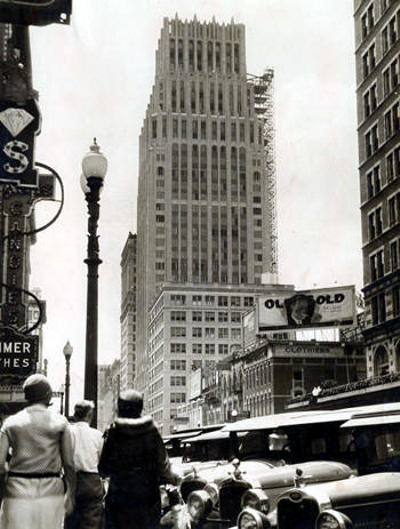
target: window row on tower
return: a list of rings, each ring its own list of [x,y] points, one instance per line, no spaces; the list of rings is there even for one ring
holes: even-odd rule
[[[362,80],[367,78],[384,57],[389,53],[396,44],[400,37],[400,8],[395,16],[394,15],[383,29],[379,38],[375,38],[366,49],[361,56],[361,68]]]
[[[186,354],[191,352],[192,354],[199,355],[203,354],[212,355],[217,354],[224,355],[228,353],[229,344],[201,343],[193,343],[187,346],[187,343],[170,343],[170,354]],[[231,328],[231,336],[236,340],[240,341],[241,337],[241,328]],[[218,348],[215,346],[218,345]]]
[[[186,36],[190,37],[206,39],[214,39],[237,40],[241,39],[242,35],[244,35],[244,30],[243,26],[232,23],[226,25],[222,25],[215,22],[207,23],[201,23],[196,20],[185,22],[178,19],[168,20],[168,33],[170,37],[182,37]]]
[[[398,141],[390,150],[386,151],[385,155],[372,166],[366,173],[362,189],[362,203],[372,199],[375,197],[396,179],[400,177],[400,145]]]
[[[240,74],[240,46],[238,42],[215,41],[211,40],[206,41],[199,39],[170,38],[169,49],[169,68],[170,72],[180,71],[187,72],[215,72],[224,73],[228,75],[233,73]]]
[[[226,121],[222,119],[217,120],[195,119],[188,120],[185,118],[172,118],[169,123],[173,130],[168,132],[168,119],[166,115],[160,118],[152,117],[152,139],[166,139],[172,137],[172,139],[214,141],[229,141],[233,143],[248,143],[263,146],[263,128],[261,123],[252,121],[246,122],[243,120],[238,120]]]
[[[232,207],[230,218],[228,220],[228,207],[213,206],[210,219],[207,206],[192,206],[191,211],[191,218],[188,223],[186,206],[173,205],[171,219],[171,269],[172,279],[177,281],[210,282],[222,282],[243,283],[248,282],[248,243],[249,235],[248,230],[247,207]],[[253,226],[255,272],[262,273],[262,218],[255,219]],[[188,261],[189,239],[191,238],[191,257]],[[188,262],[191,262],[191,277],[189,277]],[[229,273],[228,261],[231,263],[231,273]],[[229,246],[232,259],[228,259],[229,253]]]
[[[367,5],[367,6],[362,12],[360,18],[361,39],[363,40],[367,38],[370,33],[372,32],[382,16],[384,16],[389,7],[397,1],[395,0],[371,0]],[[399,26],[399,20],[396,21],[396,15],[393,15],[388,21],[381,31],[381,37],[383,41],[387,39],[393,42],[395,41]],[[397,14],[397,19],[399,16],[399,11]]]
[[[161,81],[158,82],[158,97],[157,106],[154,110],[168,111],[185,113],[200,114],[227,114],[233,116],[253,115],[254,103],[253,89],[252,85],[241,83],[232,83],[196,80],[191,81],[183,80]]]
[[[191,199],[195,201],[200,200],[225,201],[229,199],[236,202],[252,200],[254,204],[261,204],[262,200],[261,193],[261,175],[259,171],[253,171],[252,180],[247,175],[246,149],[233,147],[227,150],[225,146],[220,147],[203,145],[199,146],[195,144],[190,148],[185,144],[174,143],[172,147],[171,168],[171,199],[187,199],[191,194]],[[158,167],[158,177],[164,174],[163,167]],[[252,198],[248,195],[248,191],[252,191]],[[248,189],[249,182],[253,187]],[[190,159],[187,152],[191,154]],[[190,176],[190,186],[188,176]]]

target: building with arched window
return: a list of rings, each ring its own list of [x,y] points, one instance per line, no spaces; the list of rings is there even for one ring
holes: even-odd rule
[[[367,374],[369,378],[400,371],[398,348],[400,337],[400,115],[399,90],[400,68],[400,10],[398,2],[387,0],[354,0],[354,9],[356,52],[357,109],[358,121],[359,165],[361,204],[365,310],[365,324],[364,334],[367,358]]]

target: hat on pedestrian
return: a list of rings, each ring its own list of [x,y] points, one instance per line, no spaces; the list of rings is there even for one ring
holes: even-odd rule
[[[122,392],[118,399],[118,415],[121,417],[132,418],[139,417],[142,411],[143,407],[143,394],[136,390],[131,389],[126,391]]]
[[[25,398],[28,402],[33,403],[43,401],[51,398],[52,393],[52,389],[50,384],[48,380],[44,375],[40,374],[35,374],[28,377],[24,382],[23,387]]]

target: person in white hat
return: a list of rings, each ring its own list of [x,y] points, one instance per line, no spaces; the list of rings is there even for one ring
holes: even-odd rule
[[[52,392],[51,387],[46,377],[39,374],[29,376],[23,386],[25,397],[28,403],[26,408],[5,420],[0,430],[0,480],[2,484],[2,503],[0,513],[0,529],[62,529],[65,513],[73,510],[74,484],[73,460],[71,436],[68,423],[65,417],[49,409]],[[64,470],[68,494],[64,497],[65,489],[61,471]],[[6,474],[7,466],[6,462],[11,447],[11,456]]]

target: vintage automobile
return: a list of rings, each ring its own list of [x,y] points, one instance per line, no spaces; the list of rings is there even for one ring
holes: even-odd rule
[[[229,432],[236,459],[230,464],[217,468],[210,468],[185,477],[181,485],[181,492],[192,520],[192,527],[204,529],[209,526],[225,528],[234,525],[242,507],[241,498],[250,489],[257,489],[276,497],[284,490],[292,485],[296,476],[296,469],[302,469],[310,482],[345,479],[354,474],[353,468],[332,455],[339,451],[339,447],[333,447],[333,440],[337,438],[337,429],[350,415],[331,412],[292,412],[243,420],[229,425],[221,431]],[[327,456],[327,444],[331,445],[331,453]],[[349,432],[342,431],[341,436],[349,436]]]
[[[288,490],[278,500],[277,511],[278,529],[349,529],[358,527],[375,529],[394,528],[400,527],[400,473],[376,473],[338,482],[334,482],[312,486],[299,487]],[[245,510],[239,516],[237,524],[238,529],[261,529],[269,526],[265,516],[258,511],[251,514]]]
[[[248,505],[257,505],[262,513],[266,509],[266,513],[275,509],[277,500],[280,494],[295,484],[299,484],[302,479],[308,483],[320,483],[335,480],[346,480],[355,474],[348,465],[331,461],[316,461],[278,467],[267,470],[255,462],[249,462],[248,466],[237,460],[233,462],[234,470],[231,476],[214,485],[208,484],[204,489],[193,491],[187,499],[187,508],[192,520],[192,524],[203,529],[211,527],[229,528],[234,524],[242,508]],[[247,468],[242,471],[242,466]]]
[[[298,481],[301,486],[296,489],[312,491],[319,500],[324,497],[325,491],[330,490],[337,491],[341,490],[355,497],[356,483],[358,487],[366,486],[364,493],[373,496],[373,489],[380,491],[385,480],[382,475],[387,475],[389,492],[400,501],[400,474],[391,472],[400,468],[399,462],[400,456],[400,412],[398,404],[384,404],[357,409],[353,414],[352,418],[340,425],[340,429],[351,433],[350,452],[356,454],[355,458],[359,472],[370,474],[358,478],[349,485],[348,480],[337,483],[331,483],[332,489],[326,484],[316,484],[311,487],[302,488],[307,482],[307,476],[298,468],[297,472],[299,476]],[[290,525],[285,518],[285,513],[290,513],[290,503],[301,497],[290,489],[279,498],[280,512],[277,519],[277,513],[273,509],[274,502],[272,498],[267,498],[262,494],[265,490],[255,489],[248,497],[244,497],[242,503],[243,510],[238,519],[238,525],[242,528],[261,528],[267,526],[275,526],[278,522],[281,529],[280,519],[287,521],[285,527]],[[315,526],[315,529],[337,528],[337,523],[327,514],[320,526]],[[385,527],[373,524],[371,519],[371,524],[367,528]],[[338,525],[343,529],[347,526],[341,518],[342,522]],[[303,528],[312,527],[305,523],[297,526]],[[400,527],[399,523],[391,526],[389,523],[386,527]],[[307,501],[300,508],[306,510]],[[280,504],[281,499],[286,499],[287,503]],[[382,471],[390,471],[390,473],[382,474]],[[378,500],[378,505],[384,500]],[[374,506],[373,513],[377,512]],[[259,496],[263,501],[257,500]],[[378,475],[382,477],[373,477]]]
[[[231,466],[225,466],[225,463],[236,458],[251,460],[254,467],[254,459],[256,465],[261,466],[264,470],[279,466],[285,463],[282,459],[282,455],[275,452],[271,454],[264,448],[265,440],[261,440],[262,447],[255,449],[253,439],[249,438],[248,432],[240,432],[232,436],[231,432],[221,430],[206,433],[193,437],[184,439],[185,446],[183,459],[187,462],[191,462],[191,472],[186,472],[181,487],[181,493],[185,502],[190,492],[203,488],[209,483],[218,483],[231,474],[235,469]],[[201,452],[210,454],[214,453],[214,458],[208,458],[210,464],[206,465],[199,465]],[[215,460],[215,449],[222,446],[224,454],[217,463]],[[239,445],[242,441],[245,448],[240,449]],[[272,422],[272,415],[268,420]],[[245,466],[248,466],[249,462],[245,462]],[[261,444],[257,439],[256,444]]]
[[[177,457],[182,457],[185,447],[184,441],[189,438],[193,438],[202,434],[219,430],[220,430],[226,425],[223,423],[221,424],[217,424],[184,429],[175,432],[170,435],[163,437],[164,444],[167,450],[170,459]]]
[[[341,430],[350,432],[352,437],[351,447],[356,456],[359,474],[388,471],[395,472],[400,472],[400,411],[390,405],[384,404],[374,410],[367,413],[362,411],[357,411],[352,418],[341,425]]]
[[[198,473],[194,476],[189,475],[182,481],[181,490],[192,519],[192,527],[201,528],[231,527],[242,508],[248,505],[268,505],[270,525],[276,525],[275,513],[276,499],[280,494],[291,487],[293,483],[324,483],[328,481],[344,480],[357,474],[357,467],[361,460],[359,446],[354,441],[354,428],[341,428],[341,426],[357,414],[363,416],[375,414],[375,424],[383,411],[378,405],[344,410],[288,413],[245,420],[230,424],[221,431],[229,431],[239,459],[213,473],[215,469],[208,469],[207,473]],[[386,412],[394,413],[400,408],[399,403],[385,406]],[[367,472],[369,467],[363,466],[363,473]],[[245,432],[244,438],[237,437]]]
[[[226,433],[223,434],[224,442],[220,443],[218,433],[215,441],[201,440],[204,435],[210,434],[212,439],[214,439],[213,434],[220,431],[224,424],[206,426],[179,431],[163,439],[169,456],[170,461],[175,471],[182,476],[192,472],[194,464],[198,468],[203,468],[213,467],[221,464],[228,459],[229,440]],[[189,439],[200,439],[196,445],[197,449],[191,449],[191,443],[185,442]]]

